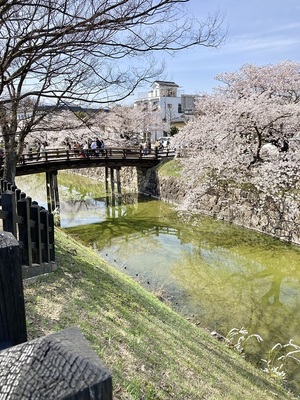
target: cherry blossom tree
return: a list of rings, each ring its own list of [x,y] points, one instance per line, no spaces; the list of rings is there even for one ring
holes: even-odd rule
[[[74,103],[78,104],[87,103],[99,104],[123,99],[135,90],[138,85],[145,80],[151,80],[162,72],[162,65],[153,59],[153,53],[163,51],[174,52],[196,45],[200,45],[212,47],[220,45],[223,39],[220,23],[223,21],[219,13],[202,21],[197,21],[186,14],[185,4],[189,0],[124,0],[120,1],[102,0],[23,0],[2,0],[0,7],[0,123],[5,149],[4,175],[10,182],[14,180],[16,163],[22,152],[25,139],[29,132],[52,111],[41,107],[45,103],[53,105],[53,110],[62,104]]]
[[[295,194],[298,181],[300,154],[300,106],[299,102],[300,88],[300,63],[287,61],[276,65],[270,65],[261,67],[253,65],[245,65],[237,72],[219,74],[216,79],[222,83],[210,94],[204,94],[198,98],[197,107],[197,116],[189,122],[185,128],[174,138],[174,145],[178,148],[182,146],[190,146],[193,150],[193,158],[187,159],[186,168],[190,171],[189,176],[195,183],[201,175],[206,177],[206,185],[213,185],[221,181],[252,182],[258,189],[278,194],[285,190]],[[206,186],[202,184],[202,190],[207,190]],[[197,176],[193,173],[198,170]]]
[[[65,146],[67,142],[71,144],[77,142],[82,145],[87,142],[95,138],[102,138],[108,146],[116,146],[133,145],[133,139],[145,140],[151,134],[156,132],[159,137],[167,127],[167,123],[163,122],[160,113],[157,109],[142,105],[132,106],[115,105],[110,109],[106,108],[98,110],[73,111],[68,109],[52,112],[37,125],[32,128],[31,132],[27,135],[26,140],[28,147],[33,147],[43,138],[50,146],[55,148]]]
[[[116,106],[111,109],[107,116],[106,123],[106,128],[105,130],[108,135],[108,138],[120,144],[120,139],[130,142],[130,138],[137,137],[141,140],[146,140],[151,133],[156,132],[163,132],[167,125],[162,120],[160,113],[157,109],[141,105],[137,105],[133,106]]]
[[[46,141],[49,147],[56,148],[63,147],[67,147],[67,143],[73,145],[76,141],[82,145],[89,140],[99,137],[100,133],[104,133],[104,127],[106,122],[107,114],[105,110],[98,111],[92,110],[75,112],[67,109],[62,109],[51,113],[41,120],[37,125],[33,126],[31,130],[26,137],[26,148],[32,148],[36,147],[37,143],[42,141]]]

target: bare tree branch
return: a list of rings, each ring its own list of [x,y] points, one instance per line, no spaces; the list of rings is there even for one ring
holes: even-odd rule
[[[100,104],[123,99],[130,94],[143,81],[152,80],[162,72],[162,65],[154,60],[153,54],[162,51],[174,52],[196,45],[216,47],[222,43],[224,36],[221,30],[222,16],[218,13],[202,22],[187,17],[184,6],[189,0],[125,0],[121,1],[101,0],[30,0],[3,0],[0,7],[0,126],[4,140],[6,153],[11,153],[4,165],[4,174],[9,180],[14,180],[14,170],[28,132],[45,117],[45,113],[39,111],[41,105],[46,102],[53,104],[54,108],[63,101]],[[20,128],[18,118],[28,99],[31,106],[31,113]],[[18,145],[15,141],[18,133]]]

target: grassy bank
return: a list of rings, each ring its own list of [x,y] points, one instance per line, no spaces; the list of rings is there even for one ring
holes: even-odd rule
[[[239,356],[205,332],[174,312],[152,294],[147,292],[134,281],[106,264],[94,251],[79,244],[60,230],[56,231],[56,255],[58,268],[54,273],[42,278],[25,288],[25,297],[29,339],[34,338],[75,325],[79,328],[101,359],[112,373],[115,400],[145,399],[149,400],[170,399],[184,400],[211,399],[289,399],[293,397],[270,381],[263,373],[253,367]]]

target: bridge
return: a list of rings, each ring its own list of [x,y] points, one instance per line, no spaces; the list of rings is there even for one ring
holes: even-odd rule
[[[119,168],[127,166],[150,168],[158,164],[164,159],[174,157],[175,151],[166,149],[160,150],[156,148],[146,154],[141,149],[135,148],[114,148],[110,147],[99,151],[91,150],[68,150],[60,148],[54,149],[49,149],[44,153],[31,152],[23,154],[17,165],[16,172],[17,176],[33,174],[44,172],[54,172],[60,170],[84,168],[96,167]]]
[[[35,174],[46,172],[46,177],[47,199],[49,213],[59,208],[59,198],[57,178],[57,174],[59,170],[65,170],[98,167],[105,167],[105,184],[106,192],[108,192],[109,172],[110,170],[110,180],[111,192],[114,197],[115,191],[115,182],[117,186],[118,197],[121,197],[121,192],[120,173],[121,167],[127,167],[150,168],[159,164],[163,160],[175,157],[175,150],[153,148],[155,149],[146,152],[142,149],[136,148],[118,148],[109,147],[102,150],[64,149],[61,148],[49,149],[43,153],[31,152],[23,153],[16,167],[16,176]]]

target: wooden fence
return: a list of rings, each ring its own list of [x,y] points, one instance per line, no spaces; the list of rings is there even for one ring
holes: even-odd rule
[[[20,259],[20,245],[11,232],[0,232],[0,383],[0,399],[11,399],[84,400],[112,400],[112,379],[111,375],[76,327],[71,328],[27,342],[25,306]]]
[[[4,232],[0,232],[0,399],[12,399],[85,400],[112,400],[112,376],[98,358],[77,328],[71,328],[27,342],[25,306],[22,280],[24,276],[21,267],[32,268],[46,264],[54,264],[54,220],[53,215],[28,197],[15,186],[0,178],[0,218]]]
[[[55,266],[54,229],[54,215],[39,205],[14,185],[0,177],[0,224],[2,221],[2,231],[11,232],[18,241],[20,248],[20,254],[24,277],[28,277],[53,270]]]

